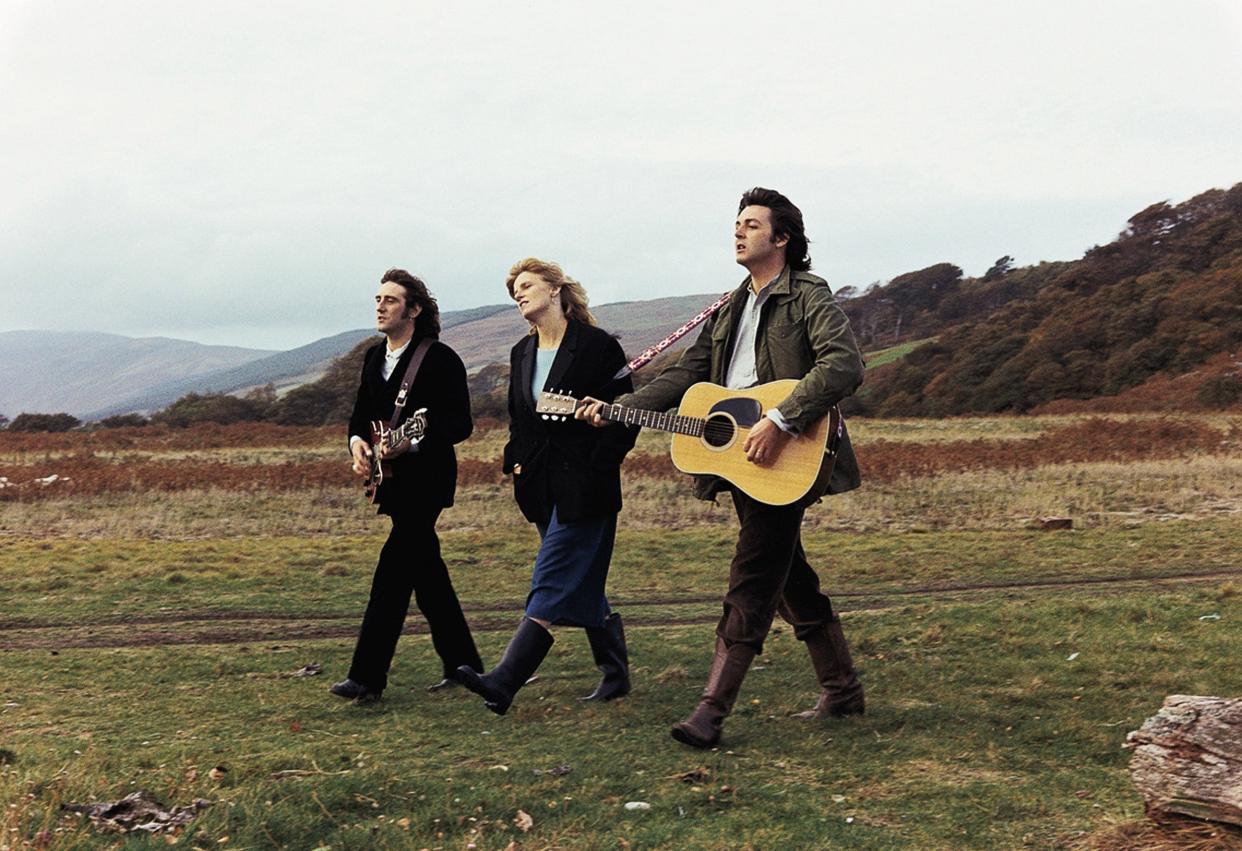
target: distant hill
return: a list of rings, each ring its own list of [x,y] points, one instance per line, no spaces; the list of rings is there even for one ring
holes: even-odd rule
[[[178,377],[145,387],[141,391],[112,400],[108,404],[88,410],[81,418],[88,420],[97,419],[114,414],[136,411],[150,412],[164,407],[187,393],[229,393],[242,389],[272,383],[279,389],[313,380],[321,375],[326,364],[370,334],[365,328],[332,336],[288,351],[273,353],[232,368]]]
[[[279,392],[321,378],[335,359],[348,352],[362,340],[376,336],[374,329],[363,328],[337,334],[288,351],[275,353],[234,368],[175,379],[149,388],[86,413],[83,418],[89,420],[132,411],[152,411],[161,409],[187,393],[233,393],[273,383]],[[492,305],[456,311],[447,311],[441,315],[442,330],[474,322],[512,308],[508,305]]]
[[[660,340],[717,298],[718,293],[668,297],[644,301],[620,302],[590,308],[601,326],[617,336],[625,352],[632,357]],[[528,325],[513,306],[507,306],[503,311],[472,322],[462,323],[446,329],[441,338],[459,353],[469,372],[473,372],[489,364],[508,364],[510,348],[528,331]],[[685,345],[694,340],[693,333],[680,343]]]
[[[372,329],[362,328],[327,337],[285,352],[213,346],[162,338],[137,339],[107,334],[62,334],[41,331],[0,333],[0,412],[11,417],[22,412],[67,412],[89,421],[120,413],[159,411],[186,394],[237,393],[271,384],[281,392],[322,379],[334,362],[363,341],[376,336]],[[493,364],[507,364],[509,349],[528,329],[512,303],[442,313],[442,338],[458,350],[471,373]],[[715,298],[711,294],[611,304],[592,308],[603,325],[618,336],[625,350],[632,355],[653,344]]]
[[[1056,400],[1090,400],[1127,394],[1149,382],[1198,371],[1197,388],[1210,378],[1207,393],[1181,397],[1181,408],[1229,404],[1230,386],[1242,386],[1234,353],[1242,346],[1242,183],[1228,190],[1210,190],[1176,206],[1161,201],[1135,214],[1114,242],[1090,249],[1081,260],[1016,268],[1002,262],[981,279],[962,278],[958,267],[942,264],[900,277],[845,302],[859,336],[873,348],[933,336],[937,339],[910,350],[904,357],[870,371],[862,393],[848,406],[854,410],[879,415],[931,416],[1043,409]]]
[[[875,354],[861,392],[845,402],[846,412],[893,416],[929,416],[1008,411],[1129,408],[1170,403],[1158,394],[1174,389],[1185,407],[1230,405],[1242,395],[1242,239],[1242,183],[1228,190],[1210,190],[1176,206],[1161,201],[1133,215],[1114,242],[1088,250],[1082,259],[1017,267],[1007,255],[979,278],[967,277],[949,261],[904,274],[881,286],[839,288],[838,297],[864,350]],[[372,329],[356,329],[285,352],[202,345],[164,338],[135,339],[106,334],[0,333],[0,414],[64,411],[89,420],[121,412],[160,410],[188,393],[237,393],[271,384],[283,391],[306,390],[286,406],[288,416],[327,404],[335,411]],[[469,370],[481,410],[495,415],[502,396],[509,349],[528,329],[512,303],[443,313],[443,339],[458,351]],[[715,293],[593,306],[601,325],[616,334],[630,357],[657,341],[715,298]],[[1194,373],[1193,380],[1172,382],[1175,377]]]
[[[0,332],[0,413],[12,417],[22,412],[67,412],[78,416],[134,393],[134,389],[180,380],[194,380],[260,360],[272,354],[270,350],[208,345],[160,337],[135,338],[103,333],[36,331]]]

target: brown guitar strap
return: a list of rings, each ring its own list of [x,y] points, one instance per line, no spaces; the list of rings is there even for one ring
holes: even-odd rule
[[[422,362],[433,341],[431,338],[423,338],[416,347],[406,367],[396,399],[393,413],[389,425],[389,429],[396,429],[404,406],[406,402],[409,390],[417,375]]]

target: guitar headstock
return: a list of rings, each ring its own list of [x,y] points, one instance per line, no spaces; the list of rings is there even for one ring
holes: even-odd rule
[[[539,395],[536,405],[536,412],[543,415],[545,419],[565,419],[572,418],[580,402],[573,396],[552,391],[543,391]]]

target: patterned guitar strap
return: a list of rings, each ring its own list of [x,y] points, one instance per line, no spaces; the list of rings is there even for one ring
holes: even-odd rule
[[[665,338],[647,349],[630,361],[616,373],[613,380],[618,380],[627,376],[648,363],[661,353],[715,313],[727,303],[732,295],[731,291],[724,294],[717,300],[670,334]]]

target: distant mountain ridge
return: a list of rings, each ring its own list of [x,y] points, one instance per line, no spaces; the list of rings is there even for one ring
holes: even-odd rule
[[[189,393],[232,393],[249,388],[273,384],[279,391],[311,381],[321,376],[333,360],[353,348],[360,341],[377,333],[373,329],[361,328],[324,338],[291,350],[273,353],[237,366],[203,375],[184,376],[152,386],[139,393],[133,394],[86,412],[81,418],[89,420],[98,419],[114,414],[136,411],[148,412],[160,409]],[[511,308],[507,305],[491,305],[482,307],[446,312],[441,315],[442,330],[446,330],[462,324],[475,322]]]
[[[22,412],[67,412],[88,421],[120,413],[157,411],[189,393],[236,393],[273,383],[281,391],[321,378],[334,360],[377,332],[359,327],[283,352],[201,344],[164,338],[131,338],[118,335],[34,331],[0,332],[0,413],[13,417]],[[509,349],[529,328],[511,303],[441,313],[442,339],[457,350],[471,373],[491,364],[507,364]],[[716,298],[707,294],[618,303],[591,308],[602,325],[617,336],[631,357],[657,341]]]
[[[183,380],[203,379],[218,372],[231,370],[272,355],[273,351],[227,346],[213,346],[161,337],[134,338],[104,333],[37,331],[0,332],[0,412],[12,417],[22,412],[69,412],[77,416],[133,393],[133,388]]]

